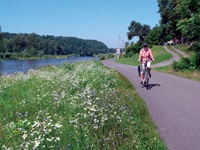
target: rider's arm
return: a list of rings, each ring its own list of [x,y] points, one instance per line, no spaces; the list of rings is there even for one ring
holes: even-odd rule
[[[149,49],[151,58],[153,61],[155,60],[153,55],[151,49]]]
[[[139,57],[138,61],[141,61],[142,55],[142,51],[141,49],[139,53]]]

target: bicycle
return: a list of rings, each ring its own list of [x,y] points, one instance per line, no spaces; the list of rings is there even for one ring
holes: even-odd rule
[[[144,77],[142,85],[143,89],[145,86],[148,91],[149,88],[149,77],[150,79],[147,67],[147,62],[149,61],[145,61],[144,68]],[[141,70],[143,66],[142,65],[142,61],[140,61],[140,68]]]

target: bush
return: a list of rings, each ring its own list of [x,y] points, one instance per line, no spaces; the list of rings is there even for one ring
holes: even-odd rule
[[[5,59],[6,58],[10,58],[11,57],[11,53],[7,52],[4,54]]]
[[[134,54],[139,53],[140,49],[141,49],[141,45],[137,44],[133,45],[132,45],[126,48],[126,53],[128,56],[128,57],[132,57]],[[126,57],[127,57],[127,56],[126,56]]]
[[[12,58],[17,58],[21,57],[20,53],[12,53]]]
[[[177,71],[182,70],[187,70],[185,69],[190,70],[198,69],[197,68],[195,62],[196,64],[196,56],[189,58],[183,58],[179,61],[174,61],[172,65],[173,69]]]
[[[200,52],[197,52],[194,57],[194,62],[195,68],[200,70]]]
[[[192,66],[196,69],[199,69],[200,71],[200,42],[196,42],[188,49],[195,52],[195,55],[191,58],[192,64],[195,66]]]
[[[4,54],[2,53],[0,53],[0,58],[4,58]]]
[[[124,54],[124,58],[128,58],[130,56],[128,54]]]
[[[93,56],[96,57],[100,58],[100,60],[106,60],[104,59],[114,58],[114,54],[113,53],[105,54],[100,53],[96,55]]]
[[[110,58],[114,58],[114,54],[113,53],[109,53],[108,56]]]

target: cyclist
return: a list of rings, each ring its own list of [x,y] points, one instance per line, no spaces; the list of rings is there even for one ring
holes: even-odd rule
[[[153,61],[155,60],[153,55],[151,49],[149,48],[147,43],[145,43],[144,42],[143,47],[140,51],[139,53],[139,57],[138,61],[141,61],[141,65],[140,80],[140,84],[144,83],[143,82],[144,76],[144,71],[146,60],[147,62],[147,66],[149,77],[151,77],[151,72],[150,74],[151,67],[150,69],[151,65],[151,61],[153,60]]]

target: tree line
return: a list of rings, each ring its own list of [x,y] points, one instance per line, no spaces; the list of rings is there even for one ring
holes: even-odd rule
[[[127,44],[126,51],[126,55],[129,57],[136,53],[138,53],[141,47],[142,47],[142,43],[146,42],[150,45],[162,45],[166,43],[171,40],[176,44],[186,44],[190,47],[187,49],[195,52],[195,56],[192,58],[183,58],[181,61],[182,69],[194,68],[195,69],[200,69],[200,12],[200,4],[199,0],[157,0],[159,9],[157,13],[160,13],[161,19],[157,25],[151,29],[149,25],[140,23],[134,20],[129,24],[128,29],[127,36],[130,41],[135,36],[139,37],[139,41],[135,44]]]
[[[53,36],[49,35],[44,36],[44,35],[41,36],[34,33],[28,34],[21,33],[17,34],[15,33],[1,32],[0,37],[0,57],[3,58],[30,57],[34,57],[38,56],[40,57],[44,55],[69,55],[88,56],[92,56],[101,53],[108,53],[109,51],[108,47],[102,42],[95,40],[87,40],[74,37]]]

